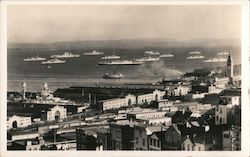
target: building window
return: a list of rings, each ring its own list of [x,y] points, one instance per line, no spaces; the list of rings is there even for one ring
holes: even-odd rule
[[[187,144],[187,150],[190,151],[190,144]]]
[[[137,136],[135,139],[136,140],[136,144],[140,143],[139,142],[139,140]]]
[[[222,124],[222,118],[220,116],[220,124]]]
[[[201,147],[198,147],[198,151],[201,151]]]
[[[120,132],[118,131],[116,131],[116,138],[120,138]]]
[[[216,115],[216,121],[220,120],[219,119],[218,115],[217,117]]]
[[[160,147],[160,142],[161,141],[157,140],[157,147]]]
[[[154,138],[154,146],[156,146],[156,140]]]
[[[119,149],[119,143],[117,141],[115,149]]]
[[[222,113],[222,108],[220,108],[220,113]]]
[[[147,145],[146,144],[146,140],[144,139],[142,139],[143,146]]]
[[[142,130],[139,130],[139,135],[141,138],[142,134]]]

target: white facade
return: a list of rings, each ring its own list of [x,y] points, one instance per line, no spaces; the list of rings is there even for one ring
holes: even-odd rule
[[[55,106],[49,111],[47,111],[47,121],[50,121],[59,120],[63,119],[67,117],[67,109],[62,106]]]
[[[38,132],[33,132],[26,134],[22,133],[24,134],[12,135],[11,139],[12,141],[19,140],[33,139],[38,137],[41,136]]]
[[[215,84],[214,82],[215,86],[215,87],[220,88],[225,88],[229,81],[229,78],[227,77],[223,78],[215,78]]]
[[[188,136],[182,143],[181,145],[182,149],[182,150],[189,151],[205,151],[206,149],[205,145],[200,143],[193,143]]]
[[[147,123],[145,124],[156,125],[165,124],[165,126],[170,126],[172,123],[172,118],[170,117],[161,117],[157,118],[153,118],[145,119],[141,119],[143,120]]]
[[[15,115],[11,117],[8,117],[7,124],[7,129],[10,129],[14,127],[15,128],[19,128],[20,126],[20,128],[29,126],[30,124],[31,126],[31,117],[27,117],[17,116]]]
[[[156,118],[165,117],[166,112],[162,111],[156,112],[158,111],[151,111],[153,112],[148,112],[134,113],[135,114],[135,118],[138,119],[147,119]]]
[[[129,94],[124,98],[118,98],[110,99],[99,101],[99,102],[102,106],[102,110],[106,110],[115,109],[125,106],[130,106],[136,104],[142,104],[146,102],[150,103],[152,101],[157,101],[162,99],[165,94],[165,91],[156,90],[151,93],[147,94],[139,95],[137,97],[133,95]]]
[[[240,96],[221,96],[222,99],[226,100],[226,103],[231,105],[234,106],[239,106],[241,103]]]
[[[227,124],[228,110],[228,109],[227,105],[218,105],[217,107],[216,105],[215,112],[215,124],[218,125]]]
[[[208,89],[208,93],[211,94],[217,94],[221,93],[224,89],[223,88],[219,88],[215,86],[209,86]]]
[[[203,93],[197,94],[189,93],[188,95],[187,93],[186,99],[191,100],[195,99],[199,99],[204,98],[207,93]]]
[[[157,101],[162,99],[165,94],[165,91],[156,90],[154,91],[152,92],[154,93],[145,94],[137,96],[137,102],[138,104],[142,104],[146,102],[149,103],[152,101]]]
[[[116,109],[121,107],[126,106],[134,105],[136,102],[136,97],[130,94],[128,95],[124,98],[106,99],[108,100],[105,100],[99,102],[102,103],[102,109],[105,110]]]
[[[186,86],[180,86],[176,87],[172,92],[171,90],[171,95],[176,96],[183,96],[187,95],[190,90],[190,88]]]
[[[161,99],[163,100],[159,100],[158,103],[158,109],[161,109],[173,106],[173,102],[168,100],[169,99]]]

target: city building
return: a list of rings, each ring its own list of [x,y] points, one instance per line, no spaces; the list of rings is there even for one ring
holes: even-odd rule
[[[134,125],[134,142],[133,140],[134,146],[133,150],[148,150],[147,132],[146,129],[148,127],[141,125]]]
[[[45,109],[42,113],[42,115],[41,119],[44,121],[56,121],[54,120],[58,121],[66,118],[67,116],[67,109],[62,106],[58,106],[59,105],[49,108],[46,112]]]
[[[225,88],[221,88],[214,86],[216,85],[211,84],[208,88],[208,93],[211,94],[217,94],[221,93],[224,89]]]
[[[134,119],[132,120],[141,119],[145,119],[160,118],[165,117],[166,113],[166,111],[159,111],[151,109],[143,109],[145,110],[131,112],[127,114],[128,119]]]
[[[170,126],[172,123],[172,118],[170,117],[161,117],[157,118],[143,118],[137,119],[140,121],[144,123],[144,124],[153,125],[159,125]]]
[[[141,94],[137,96],[137,104],[140,104],[149,103],[153,101],[158,101],[162,99],[165,94],[165,91],[156,90],[151,93],[145,94]]]
[[[178,125],[173,124],[166,130],[165,135],[166,133],[165,138],[165,144],[164,146],[166,150],[180,150],[181,148],[181,140],[182,138],[181,133],[177,126]]]
[[[7,118],[7,129],[18,128],[26,127],[30,125],[31,125],[32,122],[31,117],[18,116],[14,115],[12,116]]]
[[[148,136],[148,142],[149,150],[152,151],[158,151],[163,150],[163,146],[165,142],[164,139],[165,141],[165,132],[163,131],[158,131],[160,132],[155,132]]]
[[[76,131],[76,136],[77,150],[103,150],[103,146],[102,145],[99,141],[97,137],[97,136],[96,132],[90,131],[88,131],[80,129],[77,128]]]
[[[210,137],[209,137],[202,135],[194,135],[193,139],[192,137],[191,139],[189,135],[188,135],[183,138],[181,146],[182,150],[189,151],[204,151],[213,150],[213,139]]]
[[[172,106],[173,106],[173,102],[168,100],[169,99],[161,99],[163,100],[158,100],[158,103],[157,108],[163,110]]]
[[[173,124],[184,123],[189,119],[192,114],[192,112],[190,111],[185,111],[184,109],[181,111],[176,111],[174,115],[172,117],[172,122]]]
[[[170,96],[183,96],[187,95],[190,90],[190,87],[189,86],[179,85],[177,87],[173,88],[167,88],[166,91],[167,95]]]
[[[136,104],[136,97],[133,95],[130,94],[128,95],[123,98],[116,98],[104,100],[98,102],[98,108],[100,108],[102,110],[106,110],[117,109],[121,107],[127,106],[131,106],[135,104]]]
[[[225,89],[228,84],[230,80],[228,77],[216,77],[214,83],[215,87],[218,88]]]
[[[222,143],[223,145],[223,150],[228,151],[236,151],[241,150],[241,128],[236,126],[236,127],[234,126],[232,127],[231,127],[227,130],[223,131]]]

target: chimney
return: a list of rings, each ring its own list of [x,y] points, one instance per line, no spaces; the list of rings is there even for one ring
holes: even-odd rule
[[[27,141],[27,146],[31,146],[32,144],[32,142],[31,141]]]
[[[182,112],[183,116],[185,113],[185,109],[183,107]]]
[[[41,145],[45,144],[44,143],[44,140],[42,136],[38,137],[38,138],[40,146]]]
[[[84,96],[84,90],[82,88],[82,96]]]
[[[89,92],[89,104],[91,104],[91,94]]]

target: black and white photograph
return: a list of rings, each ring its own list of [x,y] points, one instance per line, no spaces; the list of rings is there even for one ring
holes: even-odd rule
[[[248,83],[242,83],[242,63],[244,59],[248,60],[248,52],[243,52],[243,29],[242,3],[190,4],[151,3],[112,3],[56,4],[34,3],[14,4],[6,5],[6,34],[7,82],[5,120],[6,128],[2,128],[6,134],[5,144],[7,151],[79,151],[83,153],[87,151],[130,151],[137,152],[141,151],[152,152],[179,152],[188,151],[199,152],[231,151],[242,152],[242,141],[249,137],[242,132],[243,124],[243,115],[242,106],[249,105],[243,103],[242,88],[248,88]]]

